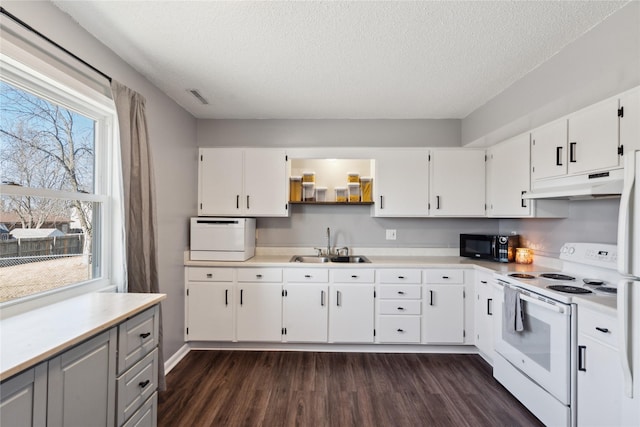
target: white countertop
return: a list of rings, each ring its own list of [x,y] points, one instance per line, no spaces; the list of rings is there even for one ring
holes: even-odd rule
[[[99,293],[90,293],[46,306],[18,315],[7,318],[0,321],[0,382],[43,361],[122,322],[128,318],[158,303],[166,298],[166,294]]]

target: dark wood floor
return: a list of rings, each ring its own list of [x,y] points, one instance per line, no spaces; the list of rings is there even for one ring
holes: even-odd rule
[[[537,420],[491,376],[491,367],[477,355],[347,353],[212,351],[192,351],[167,375],[167,391],[160,393],[158,416],[159,426],[443,426],[542,426]]]

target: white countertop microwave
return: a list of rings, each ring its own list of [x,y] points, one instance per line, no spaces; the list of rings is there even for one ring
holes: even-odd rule
[[[245,261],[255,255],[256,225],[256,218],[232,218],[210,217],[192,217],[190,225],[190,260],[222,261]]]

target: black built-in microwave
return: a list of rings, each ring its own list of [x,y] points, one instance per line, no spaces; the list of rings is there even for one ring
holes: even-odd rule
[[[519,235],[493,235],[471,234],[460,234],[460,256],[473,258],[493,260],[499,262],[514,262],[516,249],[519,245]]]

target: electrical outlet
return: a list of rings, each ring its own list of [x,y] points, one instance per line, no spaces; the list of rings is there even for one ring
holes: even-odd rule
[[[387,229],[386,232],[386,240],[396,240],[396,230],[394,229]]]

